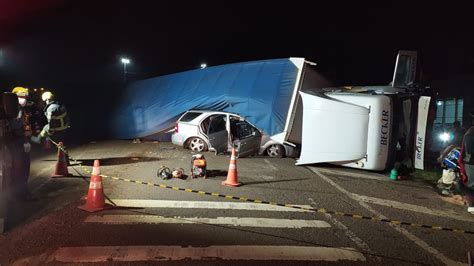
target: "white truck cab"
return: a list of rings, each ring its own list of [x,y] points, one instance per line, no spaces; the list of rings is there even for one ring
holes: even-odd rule
[[[395,144],[398,140],[396,136],[392,136],[397,129],[394,125],[394,113],[402,114],[413,118],[403,120],[407,123],[411,123],[415,120],[407,110],[395,109],[394,101],[398,95],[403,95],[414,81],[416,72],[416,52],[408,51],[400,51],[397,57],[393,79],[389,86],[367,86],[313,89],[305,84],[315,84],[307,76],[299,86],[298,92],[300,97],[295,97],[290,108],[285,130],[279,137],[286,141],[301,144],[301,153],[296,165],[301,165],[317,163],[330,163],[348,167],[379,171],[387,169],[392,162]],[[418,121],[426,120],[425,114],[419,111]],[[418,124],[416,132],[424,132],[423,125]],[[304,73],[306,67],[303,63],[300,67]],[[398,118],[395,123],[400,123]]]
[[[391,106],[389,97],[382,95],[375,95],[351,93],[332,93],[320,94],[308,92],[300,92],[303,104],[302,141],[302,149],[297,165],[312,163],[327,162],[349,167],[373,170],[381,170],[385,169],[388,157],[391,121]]]

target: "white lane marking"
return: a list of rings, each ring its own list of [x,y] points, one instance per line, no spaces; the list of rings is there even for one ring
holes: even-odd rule
[[[345,176],[360,178],[370,179],[374,180],[385,181],[390,181],[388,177],[382,175],[370,174],[355,173],[337,170],[321,168],[313,167],[317,170],[321,172],[331,174]]]
[[[284,260],[293,261],[338,261],[342,260],[351,261],[366,261],[365,257],[359,252],[352,248],[307,247],[303,246],[254,246],[231,245],[227,246],[190,247],[174,246],[113,246],[79,247],[63,247],[58,249],[48,258],[48,262],[82,263],[95,262],[105,262],[120,261],[125,262],[148,261],[192,260],[276,260],[280,261]]]
[[[195,217],[168,217],[148,215],[105,215],[103,216],[88,216],[84,222],[89,223],[118,224],[196,224],[194,223],[203,224],[225,225],[247,227],[285,228],[289,228],[298,229],[307,227],[312,228],[327,228],[331,227],[327,222],[318,220],[306,220],[284,219],[259,218],[222,217],[213,218]]]
[[[341,222],[331,215],[327,213],[323,214],[336,228],[341,230],[345,232],[343,233],[360,248],[366,253],[373,253],[373,252],[370,248],[367,243],[366,243],[361,239],[352,231],[346,226]],[[316,202],[311,198],[307,199],[315,206],[317,206]],[[377,257],[378,261],[379,260],[381,258]]]
[[[405,229],[395,224],[387,223],[390,226],[397,231],[401,233],[406,237],[411,240],[420,247],[429,253],[433,255],[442,262],[447,265],[463,265],[462,263],[452,260],[441,253],[437,250],[433,248],[421,239],[412,234]],[[318,171],[312,167],[307,167],[335,188],[345,194],[350,198],[359,203],[363,207],[372,213],[379,217],[383,219],[388,219],[388,218],[365,203],[360,201],[352,195],[352,193],[346,190]]]
[[[271,170],[277,171],[278,170],[277,167],[274,166],[268,159],[264,159],[264,162],[267,163],[267,164]]]
[[[416,205],[404,203],[396,201],[388,200],[360,195],[353,193],[351,194],[359,200],[368,203],[370,203],[405,210],[422,213],[457,220],[470,222],[474,222],[474,217],[468,217],[462,216],[453,211],[448,211],[438,210]]]
[[[126,207],[153,208],[172,208],[174,209],[178,208],[201,209],[218,209],[241,210],[275,211],[292,212],[313,212],[311,211],[279,206],[265,204],[251,203],[241,202],[243,203],[235,202],[223,202],[201,201],[184,201],[162,200],[140,200],[118,199],[111,199],[111,202],[115,203],[117,206]],[[311,205],[293,205],[305,208],[311,208]]]

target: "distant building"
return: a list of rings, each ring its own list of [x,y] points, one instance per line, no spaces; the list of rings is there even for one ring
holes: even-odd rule
[[[437,92],[436,103],[436,114],[433,126],[433,139],[437,138],[439,134],[452,127],[454,122],[457,121],[461,122],[461,125],[466,128],[470,127],[473,122],[469,116],[469,112],[474,111],[474,74],[460,74],[437,80],[431,81],[431,87]],[[438,143],[438,146],[443,146],[442,143]]]

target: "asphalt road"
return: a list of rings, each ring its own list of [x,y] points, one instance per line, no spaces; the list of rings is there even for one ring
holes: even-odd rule
[[[8,208],[7,232],[0,238],[0,264],[89,263],[108,264],[155,263],[174,265],[257,265],[368,264],[401,265],[419,264],[440,265],[467,264],[467,251],[474,251],[474,235],[392,224],[327,213],[302,211],[298,209],[258,203],[264,201],[281,204],[301,205],[305,208],[320,208],[338,212],[474,231],[474,216],[466,212],[465,207],[446,202],[426,185],[408,180],[395,182],[380,174],[323,165],[307,167],[295,166],[292,158],[274,159],[263,157],[239,158],[237,163],[239,187],[226,187],[221,184],[226,178],[230,157],[204,152],[211,175],[206,179],[180,179],[162,180],[155,175],[162,165],[172,168],[182,167],[188,175],[192,153],[167,143],[146,142],[137,144],[126,141],[107,141],[70,148],[69,153],[89,170],[95,159],[100,159],[101,173],[110,177],[103,179],[104,192],[110,202],[122,207],[95,213],[88,213],[76,208],[83,203],[89,187],[89,174],[80,166],[68,167],[74,177],[51,179],[56,156],[54,152],[38,154],[32,162],[31,189],[40,199],[36,202],[11,204]],[[170,186],[174,189],[114,180],[109,176]],[[224,195],[252,199],[248,201],[235,200],[215,195]],[[213,195],[177,190],[176,187],[212,193]]]

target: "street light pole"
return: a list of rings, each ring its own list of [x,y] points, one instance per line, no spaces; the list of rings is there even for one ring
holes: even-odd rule
[[[127,75],[126,68],[127,64],[131,63],[130,62],[130,59],[126,58],[121,58],[121,62],[122,62],[124,67],[123,69],[123,73],[124,83],[126,83],[126,73]]]
[[[123,74],[124,78],[124,82],[126,82],[126,65],[128,65],[124,63],[123,65],[124,67]]]

